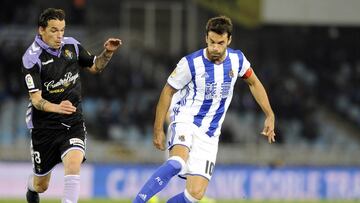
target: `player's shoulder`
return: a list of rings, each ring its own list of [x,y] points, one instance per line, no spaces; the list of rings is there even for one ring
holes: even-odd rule
[[[71,44],[76,45],[81,44],[79,41],[72,37],[64,37],[63,40],[62,40],[64,44]]]
[[[189,54],[184,57],[185,58],[188,60],[196,58],[200,56],[202,56],[204,49],[200,49],[196,51]]]
[[[243,52],[239,49],[237,49],[227,48],[228,53],[232,54],[243,55]]]
[[[186,66],[186,65],[190,66],[190,64],[194,64],[191,62],[196,58],[202,55],[203,49],[199,49],[201,50],[198,50],[187,55],[186,55],[180,59],[180,60],[177,65],[178,67],[181,66]]]
[[[28,48],[24,54],[22,58],[22,61],[25,68],[28,69],[32,68],[40,59],[39,58],[43,50],[38,44],[34,41]]]
[[[235,60],[242,61],[247,58],[245,56],[244,54],[241,50],[237,49],[227,48],[228,54],[230,58],[230,59]]]

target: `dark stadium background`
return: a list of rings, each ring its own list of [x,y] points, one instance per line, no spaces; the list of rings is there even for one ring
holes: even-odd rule
[[[0,188],[6,187],[4,182],[13,180],[20,185],[31,171],[29,149],[29,133],[25,127],[25,110],[28,100],[21,72],[21,56],[32,42],[37,31],[37,16],[46,7],[62,7],[67,13],[65,36],[75,37],[93,54],[100,53],[104,39],[113,36],[122,38],[123,46],[108,65],[103,74],[94,76],[84,71],[81,76],[83,89],[83,108],[88,130],[87,153],[87,166],[91,174],[101,171],[121,169],[128,166],[141,174],[148,168],[152,169],[165,159],[165,155],[152,147],[152,126],[156,102],[167,77],[182,56],[205,46],[204,30],[207,19],[220,14],[227,15],[233,19],[234,27],[233,40],[230,47],[242,50],[267,90],[276,116],[276,143],[271,145],[261,135],[263,116],[243,81],[238,80],[233,100],[223,126],[217,164],[227,174],[226,169],[244,172],[246,181],[252,174],[262,170],[285,177],[290,173],[301,173],[296,178],[303,178],[304,188],[312,184],[311,171],[319,172],[318,196],[282,195],[280,187],[291,187],[295,183],[287,179],[271,191],[280,195],[259,194],[259,199],[360,199],[360,158],[360,60],[360,3],[355,0],[332,1],[320,0],[315,1],[257,0],[175,0],[171,1],[159,0],[140,1],[122,0],[69,0],[65,1],[27,0],[2,0],[0,10],[0,172]],[[98,189],[85,194],[84,198],[100,197],[121,198]],[[17,193],[0,192],[0,198],[21,198],[23,187]],[[9,171],[23,166],[29,167],[13,177]],[[340,186],[330,193],[324,192],[330,182]],[[245,199],[257,198],[253,193],[244,190]],[[217,198],[217,192],[211,189],[210,197]]]

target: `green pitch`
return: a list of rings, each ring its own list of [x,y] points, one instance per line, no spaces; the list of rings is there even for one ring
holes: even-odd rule
[[[302,201],[286,200],[277,200],[279,201],[274,200],[270,201],[264,200],[259,201],[251,200],[222,200],[217,200],[216,203],[352,203],[359,202],[359,200],[352,200],[348,201],[346,200],[337,200],[339,201],[331,200],[317,200],[319,201],[311,200]],[[80,200],[79,203],[131,203],[131,201],[129,200],[124,200],[104,199],[93,199],[89,200]],[[0,203],[24,203],[25,201],[24,199],[20,199],[16,200],[17,199],[0,199]],[[59,200],[41,200],[41,203],[59,203]],[[165,201],[161,201],[160,203],[165,203]],[[207,203],[205,202],[200,202],[203,203]]]

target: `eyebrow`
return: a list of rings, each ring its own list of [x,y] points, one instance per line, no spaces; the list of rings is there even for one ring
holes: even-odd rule
[[[56,27],[50,27],[51,30],[61,30],[66,28],[64,27],[60,29],[59,29]]]
[[[224,40],[222,40],[217,42],[214,40],[210,38],[211,41],[217,43],[222,43],[226,41]]]

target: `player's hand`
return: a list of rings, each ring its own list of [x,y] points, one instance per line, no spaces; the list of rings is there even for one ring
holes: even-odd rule
[[[274,142],[275,142],[275,134],[274,129],[275,121],[275,117],[273,116],[267,116],[264,123],[264,128],[262,132],[260,133],[263,135],[268,137],[268,141],[270,144]]]
[[[58,113],[62,114],[66,114],[69,115],[75,112],[76,112],[76,107],[74,107],[70,101],[66,100],[62,101],[58,106]]]
[[[154,130],[153,141],[154,146],[158,149],[164,151],[165,149],[165,134],[163,130]]]
[[[120,39],[114,38],[109,38],[104,44],[104,49],[105,47],[106,51],[113,52],[117,50],[122,44],[122,41]]]

